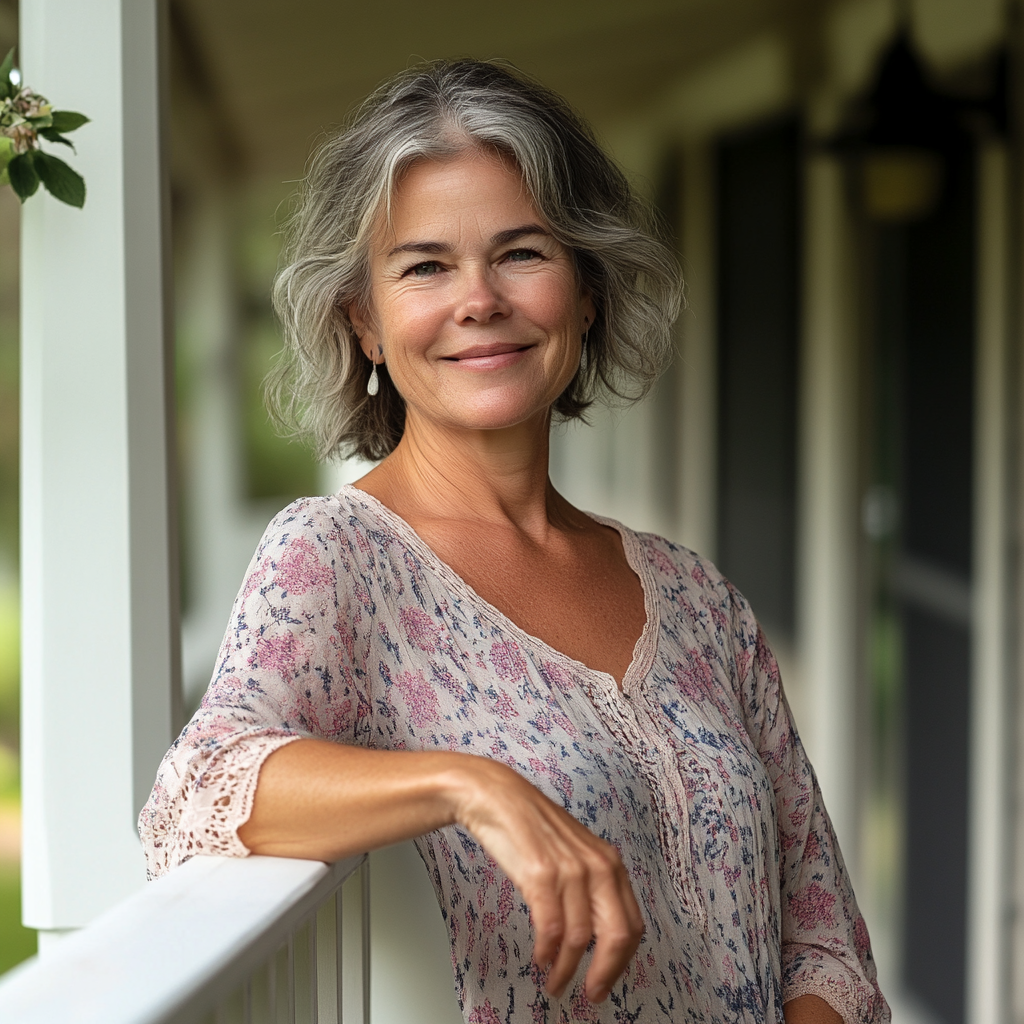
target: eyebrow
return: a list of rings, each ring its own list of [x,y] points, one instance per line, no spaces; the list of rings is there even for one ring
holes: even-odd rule
[[[403,253],[446,254],[452,252],[452,247],[447,243],[435,241],[412,241],[394,247],[387,254],[386,258],[390,258]],[[502,231],[491,237],[490,242],[495,245],[504,245],[517,240],[523,237],[536,235],[549,236],[550,232],[538,224],[528,224]]]

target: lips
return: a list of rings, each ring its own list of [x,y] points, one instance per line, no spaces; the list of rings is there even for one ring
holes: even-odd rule
[[[470,346],[451,356],[442,357],[442,360],[456,365],[461,369],[473,371],[484,371],[497,370],[516,364],[533,346],[513,343],[490,343]]]
[[[470,346],[453,355],[442,357],[445,361],[470,362],[515,354],[525,351],[532,346],[513,343],[492,343]]]

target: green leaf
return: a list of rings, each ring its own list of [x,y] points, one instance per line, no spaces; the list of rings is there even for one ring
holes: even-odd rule
[[[34,155],[34,165],[39,177],[46,188],[55,198],[69,205],[79,208],[84,206],[86,195],[86,186],[83,178],[61,159],[38,150]]]
[[[0,186],[10,183],[7,173],[7,166],[16,154],[12,140],[4,136],[0,136]]]
[[[38,133],[40,137],[48,141],[65,145],[75,150],[75,148],[72,142],[59,133],[56,129],[51,127],[39,130]]]
[[[14,157],[7,165],[7,173],[11,187],[22,203],[37,191],[39,184],[39,176],[34,165],[33,153],[29,152]]]
[[[90,121],[90,119],[83,114],[71,111],[51,111],[52,122],[52,126],[57,132],[64,133],[74,131]]]
[[[13,85],[10,81],[10,73],[13,68],[14,52],[14,47],[7,54],[0,66],[0,98],[7,98],[13,95]]]

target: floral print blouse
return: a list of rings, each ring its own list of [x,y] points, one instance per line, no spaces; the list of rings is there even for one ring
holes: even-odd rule
[[[450,825],[416,840],[448,928],[456,990],[468,1024],[782,1022],[782,1003],[807,992],[824,998],[848,1023],[888,1021],[867,934],[817,784],[792,722],[774,659],[746,601],[706,560],[657,536],[634,533],[616,522],[627,558],[643,584],[647,621],[620,691],[614,679],[565,656],[522,630],[480,597],[427,547],[405,522],[371,496],[349,485],[336,496],[298,500],[274,518],[259,546],[233,610],[211,685],[198,711],[166,756],[139,822],[151,876],[161,874],[197,853],[247,855],[236,831],[249,815],[260,765],[273,750],[304,736],[380,749],[462,751],[502,760],[621,852],[647,927],[638,952],[604,1004],[591,1005],[583,995],[584,968],[560,1001],[546,995],[534,964],[528,908],[501,869],[467,831]]]

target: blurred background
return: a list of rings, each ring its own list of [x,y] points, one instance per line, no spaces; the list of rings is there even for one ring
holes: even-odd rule
[[[601,141],[660,211],[687,277],[689,305],[678,326],[678,357],[649,402],[630,410],[600,410],[590,426],[558,431],[551,474],[571,501],[683,542],[715,560],[751,600],[777,651],[798,723],[819,775],[873,937],[883,986],[901,1023],[960,1024],[971,1016],[970,983],[994,933],[1006,983],[1020,993],[1013,971],[1017,927],[1015,727],[1020,373],[1020,5],[1003,0],[523,0],[513,9],[458,0],[374,5],[306,0],[170,0],[168,39],[185,705],[195,707],[206,685],[237,586],[267,520],[294,496],[331,491],[366,467],[316,464],[304,449],[274,435],[259,390],[280,344],[268,297],[280,250],[279,230],[312,145],[382,79],[420,59],[463,55],[507,59],[562,93],[591,120]],[[17,525],[18,207],[10,189],[0,189],[0,971],[35,950],[18,917],[18,554]],[[17,3],[0,0],[0,54],[17,41]]]

